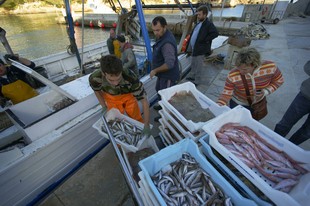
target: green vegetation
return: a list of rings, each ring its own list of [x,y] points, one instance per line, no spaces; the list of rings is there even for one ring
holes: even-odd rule
[[[17,8],[18,6],[19,5],[27,3],[36,3],[34,2],[40,3],[38,2],[42,3],[39,5],[44,6],[55,6],[59,8],[63,7],[64,5],[64,1],[62,0],[43,0],[39,1],[35,0],[6,0],[5,3],[0,6],[0,7],[5,9],[8,10],[13,10]],[[82,3],[82,0],[72,0],[69,2],[74,3]]]

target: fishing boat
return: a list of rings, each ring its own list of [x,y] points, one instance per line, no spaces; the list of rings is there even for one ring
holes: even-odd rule
[[[8,147],[0,152],[0,189],[1,205],[30,205],[34,204],[51,191],[109,143],[91,126],[101,117],[101,107],[98,101],[89,85],[87,74],[59,86],[55,84],[81,73],[78,61],[75,56],[65,51],[59,53],[33,60],[38,65],[46,68],[48,75],[48,80],[37,76],[36,72],[30,71],[20,65],[21,68],[48,85],[47,89],[39,95],[23,102],[11,106],[4,111],[14,124],[13,126],[1,131],[0,136],[1,149],[13,142],[23,142],[23,146]],[[108,49],[106,42],[90,45],[78,50],[84,63],[90,63],[100,56],[108,54]],[[155,87],[156,78],[151,79],[147,74],[140,78],[148,95],[148,101],[152,104],[157,98]],[[181,73],[186,74],[190,67],[190,58],[183,54],[178,55]],[[148,42],[143,46],[137,47],[136,54],[140,52],[140,56],[145,56],[145,46]],[[143,13],[141,7],[138,11],[140,17],[143,18]],[[147,34],[147,29],[142,27],[142,33]]]

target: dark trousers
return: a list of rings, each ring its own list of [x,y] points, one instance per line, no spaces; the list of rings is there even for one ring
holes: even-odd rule
[[[310,100],[304,97],[301,92],[299,92],[285,113],[281,120],[276,126],[274,131],[284,137],[288,134],[292,127],[304,116],[308,114],[308,116],[301,128],[300,128],[293,134],[289,140],[290,141],[297,145],[300,144],[310,138],[310,114],[309,116],[310,110]]]
[[[157,78],[156,84],[155,88],[157,92],[163,89],[169,88],[170,87],[176,85],[176,81],[171,80],[162,78]],[[158,95],[158,100],[161,100],[159,93]]]
[[[239,105],[240,104],[238,104],[234,101],[231,99],[229,105],[231,109]],[[252,112],[252,108],[250,106],[240,105],[247,109],[251,112]]]

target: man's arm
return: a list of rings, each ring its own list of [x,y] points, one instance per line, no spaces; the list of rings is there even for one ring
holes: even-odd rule
[[[105,101],[101,94],[103,92],[101,91],[94,91],[95,94],[100,104],[103,108],[107,108],[106,107]]]
[[[145,95],[144,99],[141,100],[141,101],[143,108],[144,123],[145,125],[149,125],[150,121],[150,113],[149,104]]]
[[[158,67],[154,69],[150,72],[150,77],[152,78],[158,73],[166,72],[167,71],[171,68],[173,68],[175,60],[175,51],[173,46],[169,43],[167,43],[162,47],[161,52],[162,52],[165,59],[165,63],[159,67]]]
[[[209,42],[216,38],[216,36],[217,38],[219,34],[214,24],[210,22],[209,21],[209,25],[207,25],[207,30],[205,39],[208,43]]]

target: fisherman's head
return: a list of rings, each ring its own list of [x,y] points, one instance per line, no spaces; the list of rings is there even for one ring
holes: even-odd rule
[[[116,37],[115,29],[111,28],[110,31],[110,37],[113,39],[117,38]]]
[[[100,61],[101,71],[104,76],[109,83],[115,86],[119,84],[122,79],[122,72],[123,70],[122,61],[114,55],[107,55],[102,57],[101,57]]]
[[[123,46],[125,44],[126,40],[124,35],[117,35],[116,39],[119,41],[121,46]]]
[[[208,14],[208,8],[204,5],[203,5],[197,8],[197,19],[201,22],[205,20]]]
[[[160,39],[164,34],[166,31],[167,26],[167,22],[165,18],[161,16],[158,16],[154,18],[152,22],[152,29],[154,34],[156,38],[156,39]]]
[[[6,74],[7,70],[7,69],[5,65],[5,64],[1,58],[0,61],[0,76],[2,76]]]

